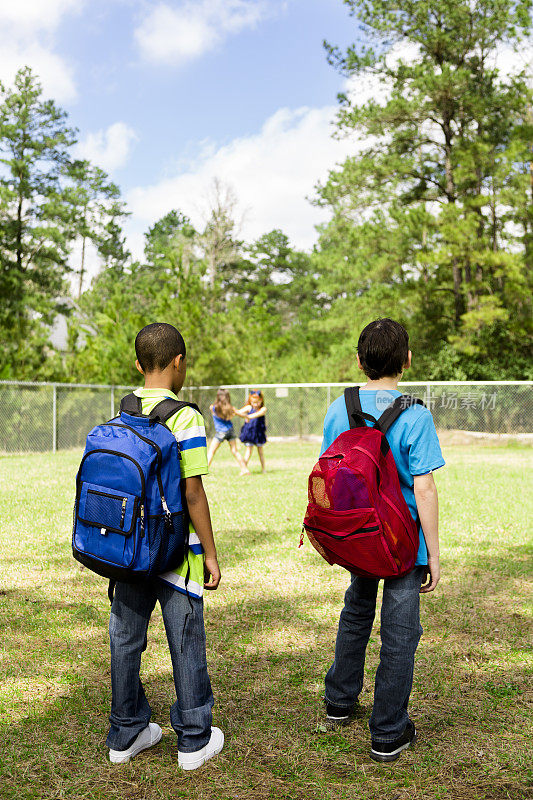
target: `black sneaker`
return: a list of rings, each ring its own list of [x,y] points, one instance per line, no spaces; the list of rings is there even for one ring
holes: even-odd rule
[[[409,721],[403,733],[397,738],[389,742],[380,742],[373,739],[371,745],[371,750],[370,757],[374,760],[380,762],[388,762],[396,760],[400,755],[402,751],[410,747],[416,740],[416,730],[413,723]]]
[[[365,712],[358,702],[349,707],[339,707],[329,703],[326,703],[326,722],[333,727],[340,727],[348,725],[353,718],[360,716]]]

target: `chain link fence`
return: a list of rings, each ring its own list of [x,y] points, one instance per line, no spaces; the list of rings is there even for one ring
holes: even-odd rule
[[[0,453],[45,452],[83,447],[87,433],[95,425],[117,414],[121,397],[135,387],[118,386],[11,382],[0,380],[0,401],[3,412],[3,424],[0,429]],[[495,382],[401,383],[399,389],[422,399],[432,411],[437,429],[496,434],[530,434],[533,430],[533,381]],[[329,404],[340,395],[347,384],[281,384],[256,386],[228,386],[235,407],[245,406],[250,388],[261,388],[267,409],[267,431],[269,438],[321,436],[323,419]],[[213,429],[209,406],[214,400],[218,386],[184,387],[180,397],[198,404],[204,416],[208,435],[212,435]]]

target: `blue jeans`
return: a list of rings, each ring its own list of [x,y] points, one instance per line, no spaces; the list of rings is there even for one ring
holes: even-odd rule
[[[402,734],[409,719],[407,709],[412,686],[415,654],[422,632],[419,609],[419,591],[427,569],[422,566],[415,568],[404,577],[384,580],[381,614],[381,641],[380,662],[376,673],[373,710],[369,723],[372,739],[383,742],[391,741]],[[345,604],[340,616],[335,652],[335,659],[325,678],[325,701],[341,708],[348,708],[354,705],[363,686],[365,654],[375,615],[377,591],[379,580],[352,575],[352,582],[345,595]]]
[[[147,583],[133,585],[117,582],[110,617],[112,704],[110,719],[111,724],[106,743],[110,749],[126,750],[136,737],[150,723],[151,711],[139,674],[142,654],[147,645],[147,628],[156,600],[160,603],[170,652],[177,700],[171,707],[170,716],[172,726],[177,734],[179,751],[193,752],[202,748],[209,740],[211,733],[213,698],[206,660],[206,643],[203,616],[203,600],[186,596],[157,578]]]

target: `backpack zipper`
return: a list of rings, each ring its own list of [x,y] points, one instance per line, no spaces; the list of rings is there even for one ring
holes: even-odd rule
[[[122,507],[121,511],[120,528],[122,529],[124,525],[125,517],[126,513],[127,499],[125,496],[122,500]]]
[[[324,534],[338,541],[343,540],[352,536],[356,534],[368,532],[375,532],[380,530],[379,526],[362,527],[342,536],[338,536],[327,531],[323,529],[312,526],[304,522],[304,528]]]

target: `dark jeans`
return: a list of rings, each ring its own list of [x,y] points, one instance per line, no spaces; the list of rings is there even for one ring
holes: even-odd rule
[[[203,619],[203,599],[190,598],[156,578],[149,583],[133,585],[117,582],[110,617],[112,704],[110,719],[111,726],[106,743],[110,749],[126,750],[136,737],[150,723],[151,711],[139,675],[142,652],[146,649],[148,623],[156,602],[160,602],[170,652],[177,700],[171,707],[170,716],[172,726],[177,734],[179,751],[192,752],[200,749],[210,740],[213,699],[206,661],[206,643]]]
[[[419,590],[426,571],[426,567],[415,567],[409,574],[400,578],[384,580],[381,614],[381,641],[380,662],[376,673],[373,709],[369,724],[372,738],[384,742],[390,741],[401,735],[409,719],[407,709],[413,678],[415,652],[422,633],[419,609]],[[355,703],[363,685],[365,654],[375,615],[378,579],[357,577],[352,575],[352,582],[345,595],[345,606],[341,612],[335,650],[335,659],[325,678],[325,696],[327,702],[347,709]]]

